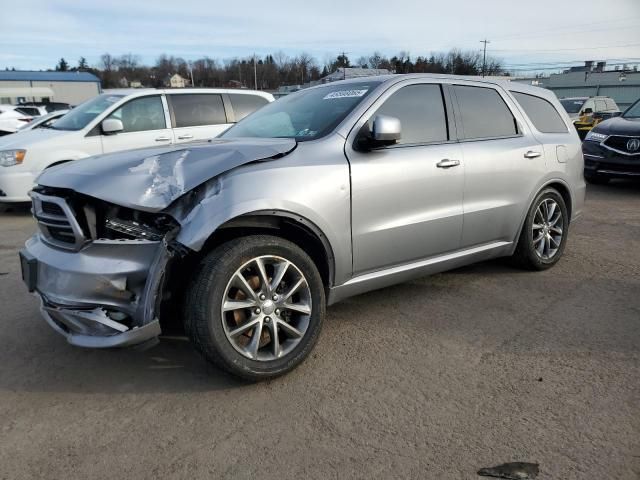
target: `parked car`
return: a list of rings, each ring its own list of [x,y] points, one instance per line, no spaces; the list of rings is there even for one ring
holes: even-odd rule
[[[249,90],[197,89],[163,90],[146,89],[113,90],[100,95],[73,109],[48,129],[35,129],[16,136],[0,138],[0,203],[29,202],[29,193],[38,174],[51,166],[100,154],[159,145],[172,145],[199,140],[211,139],[245,116],[273,100],[271,94]],[[21,109],[43,107],[20,107]]]
[[[612,178],[640,178],[640,99],[633,103],[621,116],[607,120],[599,124],[587,134],[582,147],[585,159],[585,178],[589,183],[600,184],[606,183]]]
[[[160,321],[182,318],[187,335],[205,358],[241,377],[256,380],[277,376],[294,368],[309,354],[320,334],[326,306],[356,294],[490,258],[508,256],[525,268],[541,271],[554,265],[563,255],[571,222],[581,214],[584,200],[583,160],[579,138],[553,92],[516,83],[438,75],[398,75],[349,80],[302,90],[266,106],[209,143],[146,149],[109,154],[45,170],[33,192],[33,210],[40,230],[20,253],[24,281],[41,300],[44,319],[71,344],[88,347],[115,347],[154,341],[162,330]]]
[[[56,111],[65,110],[69,110],[73,107],[67,103],[61,102],[26,102],[19,104],[22,106],[33,106],[44,107],[47,113],[51,113]]]
[[[20,133],[38,128],[50,128],[52,124],[68,112],[70,110],[55,110],[50,113],[34,118],[29,122],[19,127],[16,133]]]
[[[26,106],[0,105],[0,136],[8,135],[8,134],[16,132],[19,128],[32,120],[34,118],[46,114],[46,110],[42,107]]]
[[[605,96],[595,96],[591,97],[572,97],[562,98],[560,102],[569,115],[573,122],[586,115],[613,114],[620,111],[620,110],[616,103],[612,98]]]

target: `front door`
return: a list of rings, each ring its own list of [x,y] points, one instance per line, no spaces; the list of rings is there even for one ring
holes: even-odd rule
[[[161,95],[153,95],[135,98],[126,103],[111,114],[108,118],[120,119],[124,128],[121,132],[101,136],[103,152],[107,153],[131,149],[173,144],[173,135],[171,129],[167,125],[166,118]]]
[[[348,146],[347,153],[351,167],[352,185],[352,234],[354,274],[360,274],[443,254],[459,249],[462,229],[463,209],[464,168],[459,144],[453,141],[448,122],[442,86],[434,83],[415,83],[400,87],[382,97],[381,104],[369,117],[370,122],[378,114],[393,116],[401,120],[402,139],[395,145],[368,151],[360,151]]]

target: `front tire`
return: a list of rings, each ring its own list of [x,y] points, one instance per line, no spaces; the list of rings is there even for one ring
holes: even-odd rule
[[[186,297],[185,327],[187,334],[198,351],[209,361],[232,374],[251,381],[263,380],[283,375],[298,366],[311,351],[319,336],[325,313],[325,293],[322,279],[312,259],[296,245],[279,237],[264,235],[254,235],[240,238],[220,245],[201,261]]]
[[[519,267],[531,270],[545,270],[556,264],[562,255],[566,244],[569,227],[569,219],[565,201],[558,191],[552,188],[547,188],[538,194],[531,206],[525,220],[515,253],[512,258],[514,264]]]

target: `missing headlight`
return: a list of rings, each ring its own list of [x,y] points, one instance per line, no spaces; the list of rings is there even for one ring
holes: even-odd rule
[[[111,219],[107,219],[105,225],[108,229],[125,235],[133,239],[143,239],[153,241],[161,241],[165,233],[153,227],[131,220]]]

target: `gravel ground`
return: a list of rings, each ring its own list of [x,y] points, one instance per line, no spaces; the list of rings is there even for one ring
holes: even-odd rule
[[[36,301],[21,284],[17,251],[35,227],[27,212],[0,213],[0,479],[65,478],[374,478],[475,479],[478,468],[513,461],[540,462],[540,479],[640,479],[640,184],[614,183],[605,187],[589,187],[586,214],[572,229],[564,259],[552,270],[540,273],[521,272],[494,260],[349,299],[329,309],[325,330],[312,356],[292,374],[268,383],[249,385],[233,380],[204,363],[182,339],[166,339],[150,350],[89,351],[71,347],[40,319]]]

